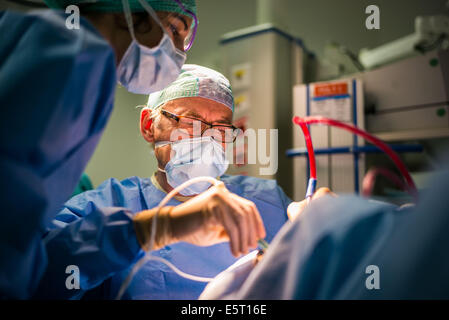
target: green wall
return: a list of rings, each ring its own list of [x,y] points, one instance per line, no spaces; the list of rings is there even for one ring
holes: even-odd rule
[[[448,14],[447,0],[225,0],[197,0],[200,23],[197,39],[190,53],[189,62],[206,65],[210,67],[221,68],[221,62],[219,39],[222,34],[266,21],[271,16],[259,5],[263,5],[273,10],[272,21],[291,34],[302,39],[310,50],[316,53],[318,57],[322,56],[325,45],[331,41],[339,42],[355,52],[364,47],[374,47],[407,35],[414,32],[414,20],[416,16],[423,15]],[[380,12],[380,30],[366,30],[365,25],[365,8],[371,4],[379,6]]]
[[[148,98],[143,95],[136,95],[128,93],[123,87],[117,86],[114,110],[108,123],[104,133],[94,154],[87,167],[86,171],[95,187],[105,180],[111,177],[122,179],[133,176],[149,177],[156,169],[156,163],[149,144],[144,140],[140,134],[139,127],[140,109],[135,106],[146,104]]]

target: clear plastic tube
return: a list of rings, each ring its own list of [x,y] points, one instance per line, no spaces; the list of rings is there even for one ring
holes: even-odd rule
[[[323,117],[319,116],[313,116],[301,118],[296,116],[293,118],[293,122],[301,127],[304,131],[303,127],[307,128],[307,124],[321,124],[338,127],[344,129],[362,137],[376,146],[388,155],[392,160],[404,178],[407,186],[407,190],[417,201],[418,193],[415,184],[408,171],[406,167],[397,154],[386,144],[382,141],[376,137],[352,125],[341,122],[336,120]],[[309,136],[310,139],[310,133]]]
[[[149,249],[142,258],[138,260],[131,270],[127,277],[123,282],[116,297],[116,300],[120,300],[130,283],[134,276],[147,261],[152,260],[156,260],[166,264],[168,266],[174,271],[181,276],[188,279],[196,281],[205,282],[209,282],[214,278],[206,278],[188,274],[180,270],[168,261],[160,257],[154,256],[150,253],[154,245],[155,241],[156,227],[157,217],[161,208],[167,204],[169,200],[183,189],[195,183],[207,181],[216,186],[223,183],[223,182],[211,177],[205,176],[203,177],[197,177],[185,182],[172,190],[173,191],[169,192],[159,204],[155,215],[152,224],[150,243]]]

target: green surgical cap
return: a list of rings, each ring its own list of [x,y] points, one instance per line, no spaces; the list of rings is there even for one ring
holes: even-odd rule
[[[122,0],[44,0],[48,7],[58,9],[64,9],[70,5],[87,5],[84,10],[95,12],[123,12]],[[172,0],[144,0],[149,3],[155,11],[160,11],[175,12],[181,14],[186,14],[176,1]],[[192,12],[196,15],[196,5],[195,0],[181,0],[181,2],[186,9]],[[144,11],[144,8],[140,4],[138,0],[128,0],[132,12]]]
[[[222,104],[234,111],[234,101],[230,84],[228,79],[218,72],[208,68],[191,64],[185,64],[183,67],[179,76],[176,80],[163,90],[150,94],[147,106],[152,109],[156,109],[164,105],[166,102],[180,98],[195,97],[200,97],[212,100]]]

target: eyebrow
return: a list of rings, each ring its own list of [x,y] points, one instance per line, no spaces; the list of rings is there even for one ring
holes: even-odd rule
[[[189,29],[188,28],[187,22],[186,22],[185,18],[180,15],[176,15],[175,17],[182,21],[184,25],[185,28],[183,29],[185,30]]]
[[[189,110],[184,110],[186,111],[181,111],[180,114],[181,115],[185,116],[198,118],[205,121],[204,117],[203,117],[199,114],[193,111]]]
[[[181,111],[180,115],[198,118],[206,122],[208,122],[202,116],[195,112],[190,110],[187,110],[184,112]],[[232,121],[230,121],[225,117],[222,118],[212,123],[217,123],[229,125],[232,125]]]
[[[230,121],[226,118],[223,118],[219,120],[214,122],[215,123],[223,124],[228,125],[232,125],[232,121]]]

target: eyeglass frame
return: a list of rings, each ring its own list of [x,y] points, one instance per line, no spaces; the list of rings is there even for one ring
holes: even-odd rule
[[[193,18],[194,24],[194,28],[192,32],[192,37],[187,46],[184,46],[184,52],[185,52],[189,51],[192,46],[195,39],[198,25],[198,20],[195,14],[191,11],[185,8],[181,1],[179,0],[174,0],[182,10],[188,14]]]
[[[178,115],[163,109],[160,109],[159,112],[166,117],[175,120],[178,124],[180,120],[180,119],[184,118],[199,121],[207,126],[204,130],[202,128],[201,136],[203,135],[206,130],[211,129],[218,126],[227,128],[232,129],[233,135],[233,140],[231,141],[222,141],[220,142],[228,143],[232,143],[236,141],[238,134],[234,134],[235,131],[240,129],[231,124],[229,125],[227,124],[215,125],[202,120],[201,119],[188,116]],[[211,137],[215,140],[213,136]]]

